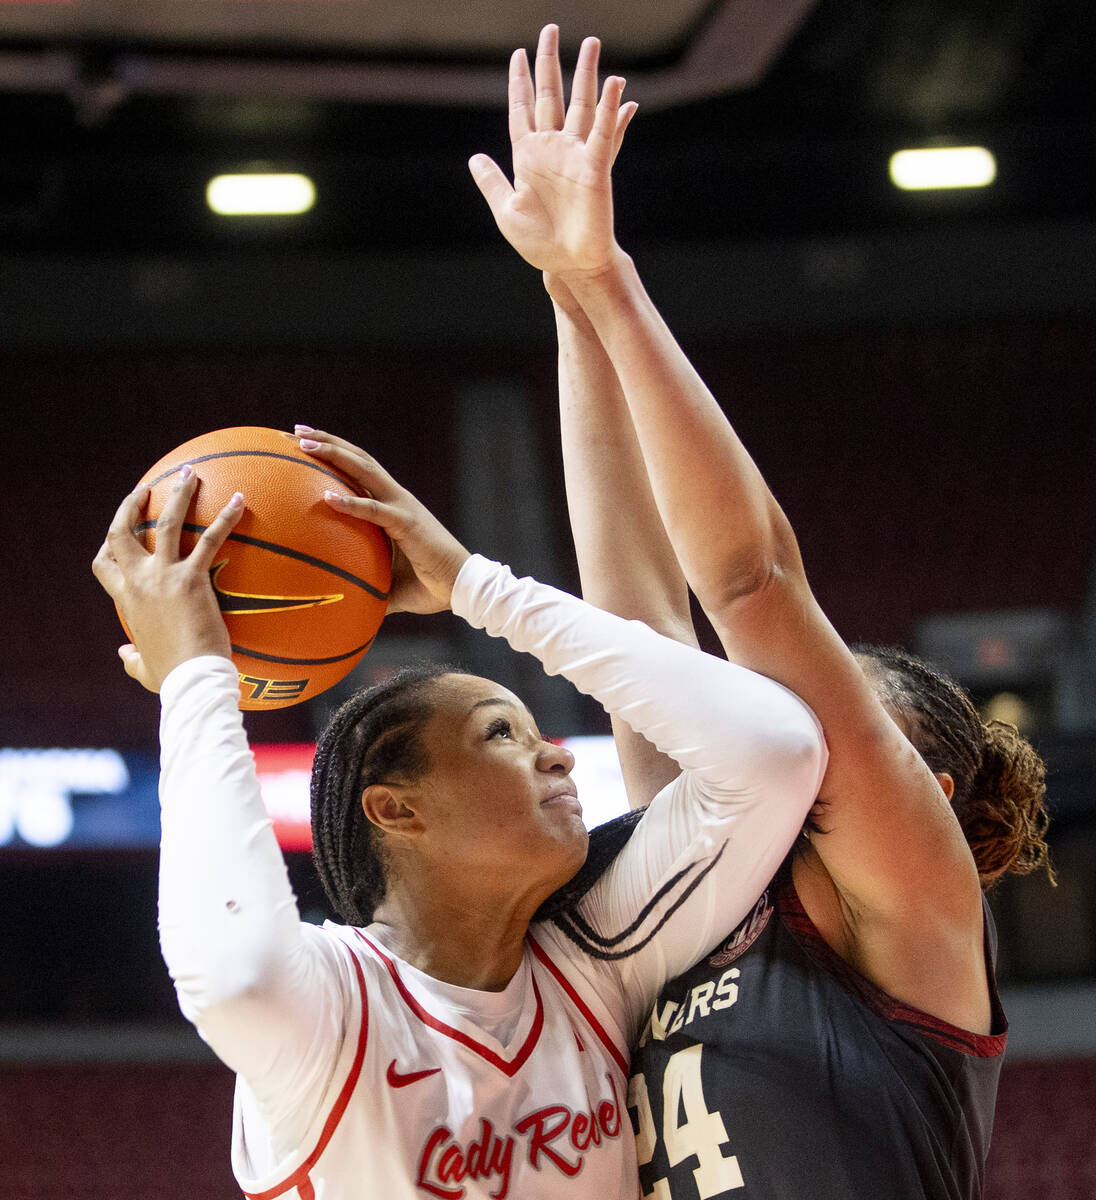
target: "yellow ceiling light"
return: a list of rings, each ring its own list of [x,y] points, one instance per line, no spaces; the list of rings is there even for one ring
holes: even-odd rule
[[[220,215],[231,216],[298,215],[309,211],[315,203],[316,191],[313,182],[305,175],[294,173],[251,173],[218,175],[209,181],[206,191],[206,199],[211,210]]]
[[[996,177],[996,160],[988,149],[978,146],[953,146],[901,150],[890,158],[890,179],[896,186],[904,190],[920,190],[985,187],[993,183]]]

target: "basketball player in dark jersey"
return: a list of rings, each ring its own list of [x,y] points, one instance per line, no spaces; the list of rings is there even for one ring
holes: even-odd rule
[[[695,641],[687,598],[691,585],[731,658],[785,684],[808,701],[822,722],[830,750],[828,771],[803,836],[749,917],[659,997],[634,1052],[630,1096],[644,1194],[661,1200],[975,1198],[980,1195],[1006,1027],[994,980],[994,933],[982,892],[1006,871],[1029,871],[1046,862],[1043,764],[1013,728],[981,721],[965,693],[925,664],[898,651],[850,651],[810,593],[793,531],[736,434],[661,320],[613,233],[610,167],[636,106],[620,106],[613,138],[590,136],[599,45],[588,38],[580,51],[569,105],[564,105],[556,28],[541,34],[534,82],[522,51],[511,60],[510,111],[514,182],[482,155],[469,164],[504,236],[543,275],[555,308],[560,347],[561,419],[569,505],[585,598],[685,641]],[[642,804],[665,782],[669,770],[648,745],[614,723],[630,798]]]

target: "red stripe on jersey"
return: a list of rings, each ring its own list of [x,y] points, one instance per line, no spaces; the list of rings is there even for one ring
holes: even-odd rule
[[[353,951],[346,947],[354,969],[361,996],[362,1016],[355,1056],[346,1080],[328,1116],[316,1145],[311,1153],[294,1172],[281,1183],[259,1193],[243,1193],[250,1200],[271,1200],[296,1187],[302,1200],[314,1200],[315,1192],[308,1174],[325,1149],[345,1111],[359,1078],[367,1044],[368,1028],[368,1000],[362,967]]]
[[[535,978],[531,978],[536,1005],[536,1010],[532,1026],[525,1041],[514,1059],[509,1062],[469,1036],[445,1023],[425,1010],[412,995],[402,980],[395,962],[358,929],[353,930],[384,964],[400,995],[411,1011],[427,1026],[463,1045],[503,1072],[508,1077],[513,1077],[525,1063],[538,1041],[543,1025],[544,1016],[542,999]]]
[[[625,1078],[629,1077],[629,1068],[627,1057],[618,1049],[600,1023],[570,983],[531,934],[527,934],[527,940],[535,955],[554,977],[612,1056]]]

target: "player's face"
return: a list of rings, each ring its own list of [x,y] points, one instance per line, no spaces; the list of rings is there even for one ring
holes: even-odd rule
[[[422,733],[430,768],[417,787],[421,815],[426,826],[427,852],[442,854],[449,863],[464,861],[487,881],[490,876],[512,878],[518,891],[547,895],[574,874],[585,859],[588,842],[576,790],[569,776],[575,760],[569,751],[544,740],[529,711],[514,694],[494,682],[475,676],[454,674],[442,677],[433,687],[434,712]]]

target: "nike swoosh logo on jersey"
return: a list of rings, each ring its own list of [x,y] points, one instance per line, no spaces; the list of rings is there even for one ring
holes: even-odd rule
[[[396,1068],[396,1060],[392,1060],[387,1069],[386,1078],[389,1085],[394,1088],[402,1088],[419,1081],[427,1077],[440,1072],[441,1068],[434,1068],[405,1073],[399,1072]]]
[[[343,599],[343,594],[296,597],[258,595],[230,592],[220,586],[216,579],[229,560],[225,559],[213,566],[210,571],[210,577],[220,610],[225,614],[248,614],[292,610],[331,604]]]

